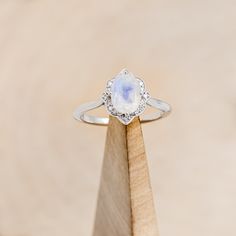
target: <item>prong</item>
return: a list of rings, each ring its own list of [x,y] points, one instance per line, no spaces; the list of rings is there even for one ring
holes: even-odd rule
[[[125,74],[125,75],[129,74],[129,71],[125,68],[123,69],[122,69],[120,73]]]

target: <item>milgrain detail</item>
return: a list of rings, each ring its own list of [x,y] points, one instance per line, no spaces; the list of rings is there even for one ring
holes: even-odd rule
[[[142,133],[139,119],[137,118],[130,124],[126,126],[122,124],[114,117],[110,117],[110,121],[107,133],[107,137],[99,192],[97,206],[93,236],[158,236],[156,217],[154,208],[152,192],[150,184],[149,175]]]

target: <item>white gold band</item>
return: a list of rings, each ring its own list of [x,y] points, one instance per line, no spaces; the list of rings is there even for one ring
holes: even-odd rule
[[[106,104],[104,102],[101,98],[100,100],[84,104],[80,106],[75,110],[74,115],[73,115],[76,120],[82,121],[89,124],[107,126],[109,122],[109,118],[105,117],[99,117],[87,114],[86,113],[91,110],[98,108]],[[154,121],[162,118],[167,116],[170,113],[171,109],[170,105],[167,103],[158,99],[153,98],[149,98],[146,104],[158,110],[158,111],[155,112],[150,114],[145,115],[141,115],[140,118],[141,123],[146,123]]]

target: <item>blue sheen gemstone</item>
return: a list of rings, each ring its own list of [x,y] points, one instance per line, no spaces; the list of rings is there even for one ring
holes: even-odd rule
[[[115,78],[115,79],[112,86],[112,102],[115,109],[119,112],[123,114],[127,113],[131,113],[137,110],[139,106],[141,98],[140,92],[141,88],[139,83],[133,74],[126,71],[121,71]]]

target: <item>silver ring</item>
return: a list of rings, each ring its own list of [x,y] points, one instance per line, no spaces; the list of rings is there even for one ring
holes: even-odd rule
[[[167,116],[170,112],[171,108],[169,104],[156,98],[152,98],[146,90],[144,82],[139,78],[136,77],[130,72],[126,69],[124,69],[112,79],[108,81],[106,89],[101,98],[97,101],[92,102],[84,104],[78,107],[75,111],[73,115],[75,119],[89,124],[100,125],[108,125],[110,119],[106,117],[99,117],[87,114],[88,111],[98,108],[105,105],[108,114],[118,118],[123,124],[127,125],[132,122],[133,118],[140,116],[141,123],[145,123],[154,121],[162,118]],[[145,110],[147,105],[158,110],[152,114],[142,115]]]

